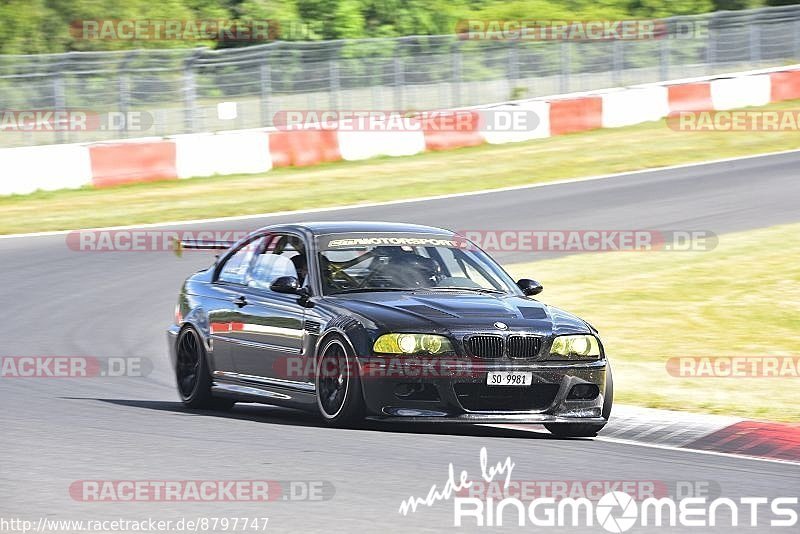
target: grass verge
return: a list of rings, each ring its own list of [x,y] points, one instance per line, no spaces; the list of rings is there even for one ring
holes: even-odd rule
[[[708,252],[615,252],[575,255],[528,264],[511,265],[508,270],[518,277],[528,276],[539,280],[545,287],[541,300],[576,313],[598,328],[614,365],[617,402],[650,407],[709,412],[780,421],[800,421],[800,405],[797,401],[798,378],[676,378],[667,373],[666,361],[673,356],[737,356],[748,355],[799,356],[800,310],[800,248],[800,223],[720,236],[719,246]]]
[[[399,158],[383,158],[359,162],[340,162],[308,168],[279,169],[260,175],[232,176],[129,185],[97,190],[89,188],[0,197],[0,234],[55,230],[240,215],[399,199],[552,181],[562,179],[659,167],[676,164],[799,148],[797,132],[679,132],[669,129],[663,120],[625,128],[600,130],[521,143],[478,147]],[[765,109],[795,109],[800,101],[769,105]]]

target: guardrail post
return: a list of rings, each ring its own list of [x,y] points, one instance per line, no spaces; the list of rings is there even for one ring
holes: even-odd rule
[[[560,92],[565,94],[569,92],[570,82],[569,84],[570,76],[570,41],[565,39],[560,42],[561,75],[560,78]]]

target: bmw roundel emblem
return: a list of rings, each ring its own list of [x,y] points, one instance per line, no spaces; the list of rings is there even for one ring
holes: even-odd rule
[[[505,323],[501,322],[495,322],[493,326],[498,329],[501,330],[506,330],[509,328],[508,327]]]

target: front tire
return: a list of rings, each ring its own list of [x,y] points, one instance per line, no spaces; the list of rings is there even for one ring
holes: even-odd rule
[[[176,345],[177,360],[175,372],[178,389],[182,402],[186,407],[194,409],[211,409],[228,410],[232,408],[236,401],[213,397],[211,390],[212,383],[205,349],[198,333],[192,327],[187,327],[180,332]]]
[[[549,423],[544,425],[547,430],[552,434],[558,437],[595,437],[604,427],[606,423]],[[608,422],[613,404],[613,378],[610,365],[608,365],[606,375],[606,380],[603,405],[601,413],[602,417]]]
[[[319,411],[325,423],[334,427],[345,427],[354,426],[363,421],[365,410],[360,379],[354,353],[347,348],[347,344],[339,337],[330,337],[321,347],[317,361],[315,379],[317,403]]]

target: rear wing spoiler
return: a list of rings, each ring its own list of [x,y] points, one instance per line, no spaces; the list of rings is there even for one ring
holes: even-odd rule
[[[177,241],[176,239],[174,246],[174,253],[178,256],[182,255],[183,250],[226,250],[233,246],[236,242],[232,241],[220,241],[192,240],[185,240]]]

